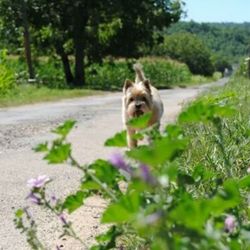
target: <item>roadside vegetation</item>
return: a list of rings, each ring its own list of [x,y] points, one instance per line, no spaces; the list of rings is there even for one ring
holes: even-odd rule
[[[68,221],[67,213],[72,213],[84,204],[86,198],[98,194],[109,202],[101,217],[101,223],[108,224],[109,228],[106,232],[96,237],[96,246],[84,246],[90,249],[174,249],[209,249],[222,250],[227,249],[242,250],[249,249],[250,245],[249,202],[250,178],[250,126],[249,122],[250,110],[250,80],[240,74],[236,74],[225,87],[216,89],[199,97],[198,99],[184,107],[175,124],[168,124],[161,133],[153,128],[149,129],[144,129],[151,115],[145,115],[130,122],[130,126],[141,129],[136,136],[141,137],[149,136],[153,139],[151,145],[141,145],[134,149],[120,153],[116,153],[110,156],[109,160],[99,159],[88,165],[82,165],[73,157],[70,144],[67,140],[67,135],[75,125],[75,121],[67,121],[53,131],[58,137],[52,142],[46,142],[37,146],[35,151],[45,154],[44,159],[51,164],[66,163],[81,170],[83,174],[79,188],[76,192],[62,200],[60,194],[53,198],[47,197],[47,191],[50,187],[50,178],[46,176],[40,176],[29,180],[30,193],[27,198],[34,204],[54,214],[62,224],[62,234],[74,238],[84,244],[74,231],[74,221]],[[29,244],[35,249],[46,249],[46,243],[41,242],[37,235],[39,228],[30,214],[31,208],[16,210],[15,224],[22,232],[26,233]],[[121,147],[126,147],[126,133],[122,131],[106,141],[104,146]]]
[[[52,60],[48,57],[36,59],[37,70],[37,74],[35,82],[27,82],[28,76],[25,61],[17,57],[9,57],[2,51],[1,63],[0,96],[0,106],[12,106],[47,101],[52,101],[66,98],[70,98],[105,93],[104,91],[121,91],[126,78],[134,79],[133,63],[135,63],[137,59],[116,59],[108,58],[104,60],[102,64],[95,63],[86,68],[85,76],[86,78],[86,84],[84,88],[76,88],[64,82],[64,74],[58,59]],[[210,77],[205,77],[201,75],[193,75],[185,64],[170,59],[155,57],[145,57],[138,60],[143,64],[146,75],[157,88],[170,88],[178,86],[184,87],[189,85],[193,85],[218,80],[221,76],[217,73]]]

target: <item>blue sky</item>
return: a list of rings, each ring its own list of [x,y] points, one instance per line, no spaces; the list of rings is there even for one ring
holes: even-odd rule
[[[197,22],[239,22],[237,23],[246,22],[250,22],[250,0],[183,0],[186,4],[185,9],[187,12],[187,17],[183,20],[193,20]]]

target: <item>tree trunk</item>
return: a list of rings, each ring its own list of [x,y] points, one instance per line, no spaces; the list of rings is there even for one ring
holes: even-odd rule
[[[30,36],[29,29],[29,25],[27,17],[27,8],[25,2],[23,2],[22,14],[23,22],[24,34],[23,32],[24,38],[24,43],[25,55],[28,68],[29,75],[29,79],[33,79],[35,78],[35,74],[32,61],[31,52]]]
[[[74,78],[72,73],[71,70],[69,61],[68,56],[65,52],[65,51],[61,43],[57,43],[59,44],[56,44],[56,50],[57,54],[61,57],[62,62],[65,76],[66,81],[69,86],[73,84]]]
[[[84,60],[84,54],[85,44],[84,40],[85,34],[85,29],[87,22],[87,16],[83,7],[84,6],[75,6],[74,9],[74,21],[73,26],[74,24],[73,30],[74,34],[73,41],[74,39],[75,57],[75,67],[74,86],[77,87],[82,87],[85,85],[85,81]]]

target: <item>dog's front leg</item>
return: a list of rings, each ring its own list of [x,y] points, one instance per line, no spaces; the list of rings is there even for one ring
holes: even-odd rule
[[[127,128],[127,144],[129,148],[132,148],[137,147],[137,139],[136,141],[133,137],[135,134],[135,130],[131,129],[132,128]]]

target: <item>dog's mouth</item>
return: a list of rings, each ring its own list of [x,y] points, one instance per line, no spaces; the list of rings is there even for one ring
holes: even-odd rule
[[[138,117],[144,114],[145,113],[141,110],[136,110],[134,113],[134,117]]]

